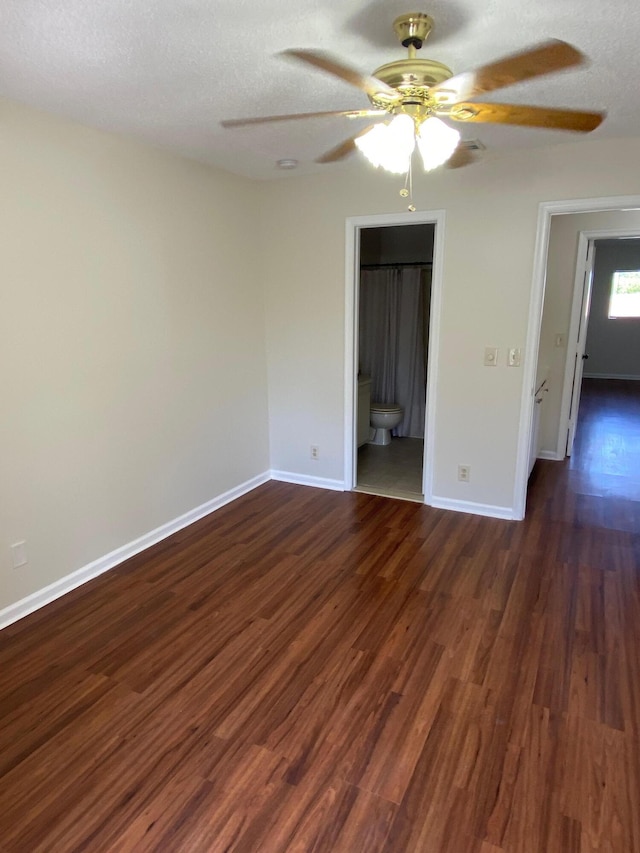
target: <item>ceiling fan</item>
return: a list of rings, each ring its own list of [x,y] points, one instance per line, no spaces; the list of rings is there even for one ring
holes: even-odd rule
[[[273,122],[332,116],[392,120],[370,125],[317,158],[316,163],[336,162],[358,148],[376,165],[397,173],[408,172],[415,144],[420,148],[426,170],[448,161],[451,166],[465,165],[471,160],[459,133],[447,123],[489,123],[590,132],[602,122],[604,113],[505,103],[477,103],[476,97],[510,85],[584,63],[584,55],[567,43],[559,40],[549,40],[476,69],[455,75],[445,64],[416,56],[433,27],[433,18],[423,13],[406,13],[392,23],[397,36],[408,52],[408,57],[380,66],[369,77],[323,52],[300,49],[286,50],[280,55],[304,63],[336,76],[366,93],[372,108],[341,111],[327,111],[226,120],[221,124],[228,128]]]

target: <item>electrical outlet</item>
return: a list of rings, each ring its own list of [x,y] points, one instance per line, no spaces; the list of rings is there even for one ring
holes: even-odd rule
[[[12,545],[10,550],[12,555],[13,568],[16,569],[26,565],[28,561],[26,549],[26,541],[20,541]]]
[[[458,480],[462,482],[469,482],[470,478],[470,466],[466,465],[458,465]]]
[[[310,448],[310,453],[311,459],[316,460],[320,459],[319,458],[319,447],[317,446],[312,445]]]

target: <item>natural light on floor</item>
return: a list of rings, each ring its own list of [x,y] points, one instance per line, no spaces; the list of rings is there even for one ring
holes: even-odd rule
[[[612,284],[608,315],[610,319],[629,317],[640,317],[640,270],[629,270],[627,271],[615,271],[612,277]]]

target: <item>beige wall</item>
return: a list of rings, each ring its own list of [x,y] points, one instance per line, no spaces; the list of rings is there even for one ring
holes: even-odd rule
[[[523,368],[506,368],[506,348],[525,345],[538,208],[540,201],[629,194],[640,190],[630,177],[637,174],[637,144],[636,140],[584,141],[526,151],[489,153],[474,167],[414,178],[415,206],[421,210],[446,209],[443,296],[437,406],[434,494],[443,498],[501,507],[513,507],[516,455],[523,377]],[[277,182],[263,187],[263,257],[266,283],[271,453],[272,468],[334,479],[343,479],[345,219],[350,216],[401,212],[407,208],[398,195],[401,180],[374,172],[364,165],[352,171],[328,170],[323,176]],[[486,369],[482,363],[484,346],[499,346],[499,367]],[[457,464],[471,465],[471,483],[457,482]],[[309,458],[309,444],[321,447],[317,463]]]
[[[267,409],[263,304],[256,248],[255,184],[122,140],[3,102],[0,147],[0,256],[2,307],[0,314],[0,448],[0,607],[16,601],[268,469]],[[26,539],[30,564],[17,570],[11,569],[10,544]]]
[[[0,161],[4,180],[0,208],[3,310],[0,314],[0,369],[3,392],[0,444],[0,606],[16,601],[268,469],[342,481],[344,425],[345,219],[350,216],[403,212],[399,179],[362,167],[352,170],[328,169],[322,176],[256,184],[12,105],[4,103]],[[512,507],[523,370],[506,367],[506,348],[525,345],[538,205],[541,200],[633,194],[637,145],[634,140],[580,142],[526,152],[489,152],[473,169],[437,173],[414,181],[416,208],[446,211],[434,493],[439,497],[504,508]],[[10,544],[26,539],[30,564],[16,571],[10,568]],[[500,347],[499,367],[482,367],[484,346]],[[457,464],[471,465],[471,483],[457,482]],[[321,448],[317,463],[308,458],[311,443]]]
[[[606,212],[554,215],[551,220],[545,291],[538,363],[538,379],[547,378],[549,390],[543,401],[540,432],[541,451],[547,454],[556,454],[562,445],[562,456],[566,445],[566,436],[560,437],[559,433],[567,347],[556,347],[555,342],[557,334],[563,335],[566,342],[570,324],[579,235],[581,231],[603,231],[607,230],[640,228],[640,211],[606,211]],[[637,186],[630,186],[625,195],[640,191],[640,180]]]

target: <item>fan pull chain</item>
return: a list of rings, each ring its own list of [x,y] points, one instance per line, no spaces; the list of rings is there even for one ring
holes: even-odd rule
[[[407,172],[405,176],[405,184],[399,193],[402,198],[409,198],[408,211],[415,212],[416,209],[412,202],[412,167],[413,153],[410,158]]]

